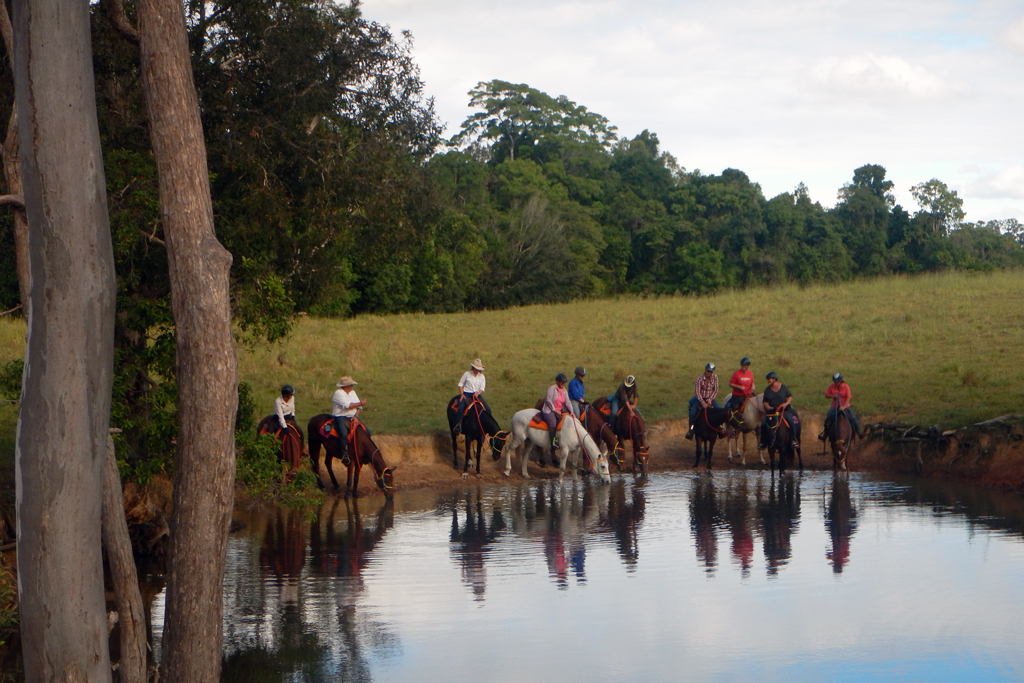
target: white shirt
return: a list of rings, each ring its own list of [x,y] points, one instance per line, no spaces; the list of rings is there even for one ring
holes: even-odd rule
[[[281,396],[277,397],[275,401],[275,413],[282,428],[288,427],[285,418],[286,415],[295,415],[294,395],[291,395],[287,401]]]
[[[484,374],[481,372],[475,375],[472,370],[465,372],[458,384],[458,388],[465,393],[481,393],[485,391],[486,381]]]
[[[361,402],[354,389],[348,392],[339,388],[334,394],[332,400],[332,416],[352,417],[357,414],[358,406],[352,405]]]

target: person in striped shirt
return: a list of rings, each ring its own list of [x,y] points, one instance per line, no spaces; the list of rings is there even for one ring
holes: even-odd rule
[[[695,395],[689,400],[689,429],[685,438],[693,440],[695,421],[700,410],[708,408],[721,408],[716,399],[719,387],[715,364],[710,362],[706,364],[704,372],[695,379]]]

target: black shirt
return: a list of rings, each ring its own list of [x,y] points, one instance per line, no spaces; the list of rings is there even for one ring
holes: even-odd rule
[[[770,387],[765,390],[764,395],[764,402],[766,406],[770,406],[774,410],[786,402],[787,399],[791,399],[792,395],[786,385],[783,383],[778,391],[773,391]]]

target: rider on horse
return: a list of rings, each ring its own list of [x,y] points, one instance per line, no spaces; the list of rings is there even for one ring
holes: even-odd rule
[[[708,362],[705,367],[705,371],[695,379],[695,394],[689,401],[689,429],[685,438],[692,440],[694,436],[694,430],[697,416],[701,408],[720,408],[716,398],[719,386],[718,378],[715,372],[716,368],[715,364]]]
[[[290,427],[289,422],[295,425],[295,404],[294,399],[295,389],[290,385],[284,385],[281,389],[281,395],[275,399],[275,415],[280,426],[279,435],[283,436],[288,433]]]
[[[585,388],[583,379],[586,375],[585,367],[579,366],[574,370],[575,377],[569,381],[567,389],[573,414],[579,419],[581,416],[582,406],[586,405],[585,396]]]
[[[754,396],[756,390],[753,375],[749,368],[751,362],[748,357],[743,357],[740,362],[740,369],[734,372],[729,382],[729,386],[732,390],[731,395],[724,406],[734,411],[739,411],[746,400]]]
[[[349,431],[349,421],[361,412],[361,408],[366,405],[366,400],[361,401],[352,387],[358,383],[349,376],[344,376],[337,384],[338,389],[334,394],[332,400],[332,412],[334,427],[339,439],[339,457],[344,464],[348,465],[349,460],[346,453],[348,435]]]
[[[461,423],[467,408],[477,398],[488,412],[492,411],[482,395],[486,387],[486,379],[483,373],[484,369],[481,359],[477,358],[470,364],[470,369],[463,374],[457,386],[462,396],[459,403],[458,410],[459,417],[453,430],[454,434],[458,435],[461,431]]]
[[[548,388],[541,415],[548,426],[550,434],[552,451],[557,448],[557,429],[560,415],[565,412],[571,412],[571,406],[565,386],[568,379],[562,372],[555,377],[555,384]]]
[[[817,439],[824,441],[827,434],[840,409],[845,414],[858,437],[863,438],[863,434],[858,419],[851,406],[851,392],[848,384],[844,382],[842,373],[837,372],[832,375],[833,383],[826,389],[825,397],[832,400],[832,404],[827,414],[824,427]]]
[[[609,424],[614,427],[620,409],[627,404],[635,408],[638,398],[638,394],[635,377],[629,374],[613,395],[607,398],[611,405],[611,409]]]
[[[785,419],[789,423],[791,432],[794,449],[800,450],[800,435],[801,429],[798,415],[791,405],[793,397],[788,388],[781,382],[777,373],[773,371],[765,375],[769,384],[764,393],[764,405],[766,414],[761,426],[759,449],[767,448],[768,415],[782,411]]]

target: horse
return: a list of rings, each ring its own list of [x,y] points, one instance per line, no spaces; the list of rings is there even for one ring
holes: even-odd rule
[[[394,492],[394,472],[398,467],[387,467],[379,449],[373,441],[364,425],[356,417],[349,420],[349,436],[346,455],[348,456],[345,498],[358,496],[357,492],[361,468],[365,464],[370,464],[373,470],[375,484],[388,500],[392,500]],[[336,490],[341,489],[334,474],[331,461],[338,457],[339,447],[338,438],[333,435],[325,438],[321,432],[322,427],[333,421],[333,416],[326,414],[321,414],[312,418],[308,424],[310,457],[313,470],[319,476],[318,463],[321,445],[325,453],[324,465]]]
[[[509,432],[501,430],[499,425],[489,411],[485,410],[482,402],[475,397],[466,410],[461,422],[461,432],[465,441],[465,462],[462,475],[464,479],[468,477],[468,469],[472,460],[470,450],[472,442],[476,442],[476,475],[480,477],[481,451],[484,437],[490,437],[490,447],[493,460],[498,461]],[[457,453],[458,447],[456,427],[459,423],[458,408],[461,395],[457,395],[447,403],[447,416],[451,435],[453,451],[453,469],[458,469]]]
[[[615,451],[616,462],[621,462],[619,455],[620,448],[624,452],[624,441],[631,441],[633,454],[633,465],[632,470],[634,474],[639,470],[645,474],[648,469],[648,448],[645,442],[645,424],[642,417],[633,405],[626,403],[621,407],[617,419],[610,416],[609,421],[618,440]],[[592,403],[592,407],[598,411],[608,402],[607,398],[602,396]],[[610,423],[614,418],[614,424]]]
[[[762,440],[765,444],[769,454],[770,468],[774,475],[776,456],[777,453],[779,462],[778,468],[780,475],[783,475],[787,463],[791,464],[795,452],[799,460],[799,469],[803,470],[802,457],[798,448],[794,448],[792,441],[792,432],[789,424],[784,418],[781,412],[767,413],[766,433],[762,434]]]
[[[826,437],[829,442],[833,456],[833,470],[847,471],[846,461],[849,451],[852,447],[856,434],[845,411],[840,410],[828,426],[826,430]]]
[[[729,428],[726,439],[728,446],[728,462],[733,462],[733,452],[734,446],[741,465],[745,465],[744,453],[747,449],[747,439],[750,432],[755,432],[755,438],[764,416],[763,393],[745,400],[741,408],[733,411],[728,422]],[[758,448],[758,453],[762,464],[767,464],[762,451]],[[742,451],[737,440],[742,434]]]
[[[619,470],[622,471],[621,461],[617,458],[616,449],[619,440],[603,415],[589,403],[581,403],[581,413],[579,417],[580,422],[585,426],[592,439],[600,446],[603,455],[614,457]],[[535,405],[535,410],[542,410],[545,399],[540,399]]]
[[[289,420],[288,423],[291,428],[288,433],[281,441],[281,459],[290,466],[289,475],[294,476],[298,471],[300,464],[301,458],[305,453],[305,439],[302,431],[294,421]],[[278,438],[279,426],[277,415],[271,415],[262,419],[257,426],[257,433],[261,435],[270,434]]]
[[[556,450],[559,460],[560,473],[559,482],[563,481],[567,461],[570,455],[574,455],[574,479],[579,452],[583,450],[588,466],[588,470],[599,477],[602,483],[610,483],[611,479],[608,468],[608,461],[581,423],[571,413],[567,413],[562,420],[558,434],[559,446]],[[511,435],[505,446],[506,462],[504,473],[506,477],[510,475],[512,453],[522,447],[521,466],[523,478],[529,479],[528,468],[529,456],[535,447],[547,449],[551,448],[549,431],[546,425],[542,428],[530,426],[530,422],[539,413],[535,408],[518,411],[512,418]]]
[[[707,469],[711,469],[711,460],[715,443],[719,436],[725,438],[726,432],[719,427],[728,420],[733,412],[727,408],[704,408],[699,411],[694,424],[694,433],[696,453],[693,469],[699,466],[703,454]]]

